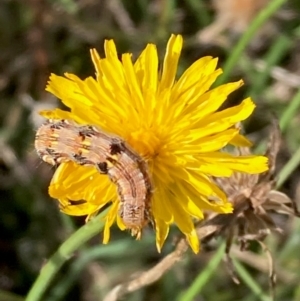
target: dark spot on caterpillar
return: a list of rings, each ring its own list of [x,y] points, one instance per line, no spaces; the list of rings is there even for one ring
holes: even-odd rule
[[[59,161],[60,157],[61,157],[59,153],[57,153],[54,149],[50,148],[46,148],[45,150],[46,154],[47,155],[48,155],[52,158],[55,163],[55,164],[59,164],[60,163]],[[45,155],[45,154],[41,154],[44,155]]]
[[[54,149],[50,148],[46,148],[45,150],[47,153],[48,154],[52,156],[56,156],[56,151]]]
[[[108,172],[108,167],[107,162],[99,162],[101,163],[97,163],[96,166],[97,170],[102,174],[107,174]]]
[[[91,165],[94,163],[92,162],[85,157],[80,154],[73,153],[72,156],[73,160],[74,158],[75,163],[79,164],[80,165]]]
[[[65,122],[64,121],[64,120],[59,121],[61,122],[54,123],[50,123],[50,128],[54,130],[56,129],[60,129],[63,128]]]
[[[79,134],[82,138],[91,137],[94,135],[94,132],[91,127],[86,127],[82,128],[79,132]]]
[[[125,150],[125,146],[123,142],[117,141],[113,141],[111,145],[110,154],[113,155],[120,154]]]

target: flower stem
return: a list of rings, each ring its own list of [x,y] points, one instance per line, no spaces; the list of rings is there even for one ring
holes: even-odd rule
[[[39,275],[35,281],[28,294],[25,300],[28,301],[37,301],[42,299],[43,295],[56,274],[67,260],[72,257],[73,252],[80,248],[83,244],[100,232],[103,228],[104,224],[103,216],[106,214],[106,210],[80,228],[65,241],[48,261],[42,269]]]
[[[233,68],[236,64],[245,48],[257,32],[261,27],[287,0],[272,0],[264,9],[263,8],[250,25],[248,29],[242,36],[236,45],[233,49],[230,56],[226,62],[223,68],[223,74],[217,79],[216,86],[220,85],[226,82]]]

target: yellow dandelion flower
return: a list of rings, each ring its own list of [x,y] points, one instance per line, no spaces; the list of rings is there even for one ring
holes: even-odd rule
[[[158,72],[159,62],[155,44],[148,44],[134,64],[130,53],[123,54],[120,61],[114,41],[105,41],[105,58],[101,58],[95,49],[90,51],[97,75],[83,80],[72,74],[67,74],[63,77],[52,74],[47,89],[61,100],[71,111],[64,111],[59,109],[41,112],[44,117],[54,119],[70,119],[80,124],[94,125],[125,140],[148,164],[154,188],[151,204],[151,212],[156,233],[156,243],[159,251],[168,236],[170,225],[174,223],[185,235],[194,252],[199,252],[199,242],[193,223],[193,219],[203,219],[203,209],[221,213],[232,213],[232,206],[224,194],[211,179],[211,177],[229,177],[235,171],[251,174],[261,173],[267,170],[267,159],[262,156],[235,156],[221,151],[227,144],[249,146],[248,140],[240,134],[235,124],[249,117],[255,107],[250,98],[245,99],[240,105],[220,111],[218,110],[229,94],[243,85],[242,81],[222,85],[209,91],[211,86],[222,72],[217,66],[217,59],[210,57],[203,57],[195,62],[176,80],[177,68],[183,42],[182,35],[172,35],[168,42],[162,70]],[[115,221],[121,230],[125,228],[118,214],[119,201],[115,185],[105,176],[98,173],[96,169],[77,165],[71,161],[60,165],[56,171],[49,188],[50,195],[60,201],[64,213],[72,215],[93,215],[107,203],[112,202],[106,220],[103,243],[108,243],[110,236],[110,228]],[[73,200],[72,206],[68,206],[69,200]],[[75,203],[83,198],[86,202]]]

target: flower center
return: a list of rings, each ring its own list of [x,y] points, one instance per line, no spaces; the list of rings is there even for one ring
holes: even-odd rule
[[[159,139],[159,137],[157,133],[150,129],[141,129],[131,133],[129,137],[128,142],[142,157],[148,160],[154,159],[158,154],[161,146],[161,139]]]

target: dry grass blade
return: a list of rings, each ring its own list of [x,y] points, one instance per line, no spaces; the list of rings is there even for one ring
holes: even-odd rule
[[[108,2],[108,6],[112,14],[115,18],[115,20],[126,35],[134,35],[136,31],[135,26],[123,5],[122,1],[116,0],[112,0]]]
[[[231,249],[231,253],[232,257],[260,272],[261,273],[269,273],[270,271],[270,266],[269,264],[261,254],[255,253],[251,251],[241,251],[239,247],[237,245],[233,245]],[[291,283],[295,283],[295,282],[297,278],[296,273],[292,272],[286,268],[280,265],[276,265],[277,263],[275,259],[274,262],[275,266],[274,271],[276,268],[277,274],[276,272],[278,281],[287,285]]]
[[[278,120],[274,118],[272,121],[272,127],[270,132],[270,138],[268,142],[268,146],[265,155],[268,159],[269,170],[264,174],[263,173],[260,177],[260,181],[267,179],[272,179],[274,175],[276,166],[276,158],[278,153],[280,149],[281,141],[281,134],[279,125]]]
[[[267,256],[268,260],[269,274],[269,278],[271,294],[272,299],[275,300],[275,293],[276,281],[276,277],[275,264],[274,259],[271,252],[266,245],[266,244],[261,241],[258,241],[258,242],[261,246],[262,250],[264,251]]]
[[[300,75],[299,75],[279,66],[273,66],[270,71],[270,76],[283,84],[293,88],[298,88],[300,85]],[[267,67],[267,65],[264,61],[260,60],[255,60],[254,63],[255,68],[260,71],[264,71]]]
[[[199,41],[203,43],[207,43],[216,42],[228,47],[230,46],[230,41],[221,35],[227,31],[237,34],[242,34],[246,30],[253,19],[254,19],[258,12],[262,10],[267,5],[269,0],[215,0],[211,2],[216,13],[216,17],[213,23],[208,26],[204,29],[198,32],[197,37]],[[268,25],[261,28],[258,34],[266,34],[270,35],[273,31],[273,25],[269,23]]]
[[[232,258],[229,253],[230,252],[226,252],[225,257],[225,263],[227,271],[230,276],[232,280],[235,284],[240,284],[240,281],[236,273],[235,268],[233,263]]]
[[[168,271],[176,262],[180,260],[183,254],[187,251],[188,247],[187,243],[186,243],[185,239],[181,239],[176,246],[175,250],[164,258],[164,259],[155,266],[149,270],[143,273],[136,278],[128,282],[119,285],[114,288],[108,293],[104,299],[104,301],[113,301],[117,300],[128,293],[132,292],[140,288],[148,285],[156,281],[162,277],[164,273]]]

